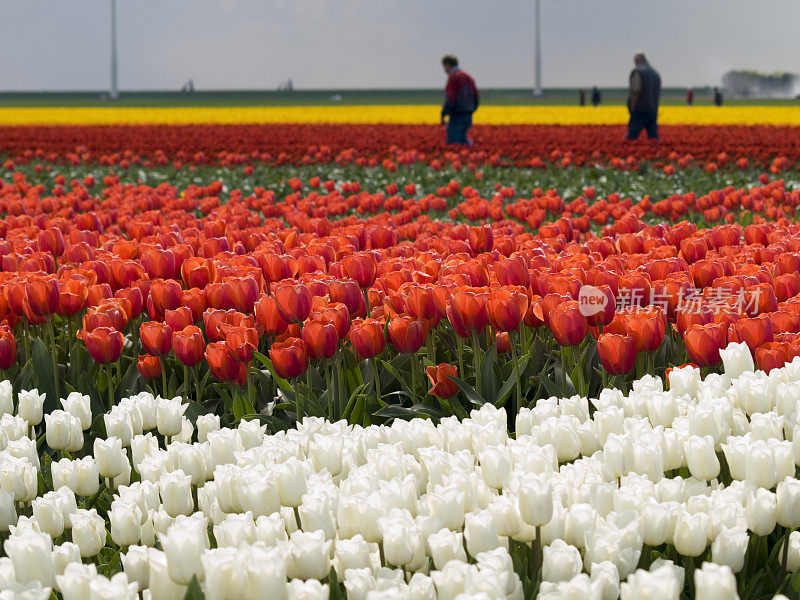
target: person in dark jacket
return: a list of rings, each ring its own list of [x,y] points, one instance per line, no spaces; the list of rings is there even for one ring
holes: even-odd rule
[[[601,94],[599,90],[595,85],[592,89],[591,98],[592,105],[596,107],[597,106],[601,103]]]
[[[722,106],[723,102],[723,98],[722,91],[717,87],[715,87],[713,91],[713,99],[715,106]]]
[[[467,133],[472,124],[472,115],[478,107],[479,101],[479,94],[473,78],[458,67],[458,61],[456,57],[451,55],[447,55],[442,58],[442,64],[448,76],[445,92],[445,99],[441,112],[441,123],[446,126],[446,143],[473,145],[472,141],[467,137]]]
[[[628,105],[630,116],[626,138],[632,140],[637,139],[641,133],[642,129],[646,129],[648,138],[658,140],[657,112],[659,104],[661,84],[660,76],[649,64],[643,52],[639,51],[634,56],[635,68],[631,71],[629,79],[629,92]]]

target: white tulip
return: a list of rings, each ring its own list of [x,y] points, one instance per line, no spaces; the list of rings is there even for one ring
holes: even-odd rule
[[[694,570],[695,592],[695,598],[698,600],[738,600],[737,585],[736,579],[731,569],[728,565],[720,565],[713,563],[705,562],[700,569]]]
[[[543,548],[542,577],[543,581],[557,582],[562,581],[567,581],[579,573],[582,567],[582,561],[580,553],[576,547],[570,545],[560,539],[553,542],[553,543]]]
[[[23,418],[31,427],[37,425],[42,421],[43,415],[43,405],[47,394],[39,394],[37,388],[32,390],[26,391],[20,391],[18,395],[18,407],[17,412],[19,417]]]

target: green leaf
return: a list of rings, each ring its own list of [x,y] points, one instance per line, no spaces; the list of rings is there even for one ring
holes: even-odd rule
[[[468,400],[475,405],[480,406],[486,403],[486,400],[479,394],[466,382],[458,377],[448,376],[464,393]]]
[[[481,388],[480,393],[483,398],[490,402],[492,398],[497,398],[500,387],[495,370],[496,356],[496,345],[492,345],[484,355],[481,364]]]
[[[46,393],[46,397],[43,409],[46,415],[59,407],[59,400],[56,395],[54,378],[55,374],[53,369],[52,356],[41,339],[37,338],[33,344],[32,353],[32,358],[33,368],[36,379],[37,389],[42,393]]]
[[[518,363],[514,367],[509,377],[500,390],[494,405],[501,408],[504,404],[511,391],[515,386],[517,378],[517,373],[522,373],[525,369],[530,358],[530,354],[527,354],[518,359]],[[523,397],[525,391],[523,388]]]
[[[386,361],[381,361],[381,364],[384,369],[394,377],[403,388],[406,393],[412,397],[413,393],[407,383],[408,377],[403,377],[398,371],[392,364]]]
[[[196,575],[194,575],[191,580],[188,586],[185,594],[182,600],[205,600],[205,596],[201,588],[198,580]]]
[[[132,362],[120,381],[116,382],[116,386],[114,396],[117,403],[123,398],[135,394],[137,390],[137,384],[141,377],[140,373],[136,367],[136,362]]]
[[[271,374],[274,381],[280,390],[284,392],[284,393],[291,402],[294,402],[295,394],[294,390],[288,381],[278,376],[276,372],[273,364],[269,358],[259,352],[255,352],[254,357],[263,365],[268,369]]]
[[[547,375],[543,374],[540,377],[540,381],[544,386],[546,391],[549,396],[553,396],[559,399],[562,395],[562,391],[560,385],[554,383]],[[560,366],[558,369],[558,373],[560,373]]]

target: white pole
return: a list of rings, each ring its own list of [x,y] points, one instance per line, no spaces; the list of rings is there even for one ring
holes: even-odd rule
[[[118,97],[117,72],[117,58],[116,35],[116,0],[111,0],[111,69],[110,96],[111,100],[116,100]]]
[[[535,83],[533,95],[539,97],[543,95],[541,79],[541,50],[540,27],[540,0],[535,0]]]

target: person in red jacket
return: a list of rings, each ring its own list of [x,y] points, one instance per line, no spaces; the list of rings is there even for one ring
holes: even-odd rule
[[[458,59],[452,55],[447,55],[442,58],[442,64],[448,76],[445,92],[445,99],[441,113],[441,123],[446,126],[446,143],[473,145],[472,141],[467,137],[467,133],[472,124],[472,115],[478,107],[479,101],[479,94],[473,78],[458,67]]]

